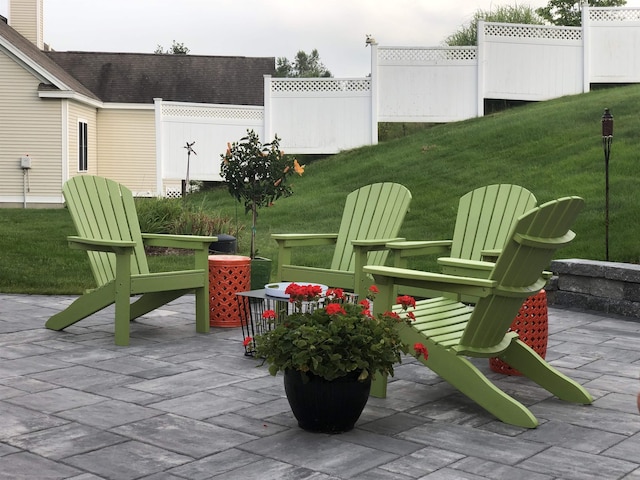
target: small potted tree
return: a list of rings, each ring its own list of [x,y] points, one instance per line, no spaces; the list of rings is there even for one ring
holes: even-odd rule
[[[256,133],[252,130],[247,130],[247,135],[236,142],[228,144],[226,153],[222,154],[221,176],[227,184],[230,194],[240,202],[244,203],[245,213],[251,213],[252,222],[251,232],[250,255],[252,262],[252,274],[251,289],[262,288],[270,279],[271,264],[270,260],[257,258],[256,229],[258,213],[258,209],[269,205],[278,198],[292,195],[291,185],[287,181],[288,177],[294,173],[302,175],[304,171],[304,166],[300,165],[296,159],[286,155],[280,149],[280,140],[277,135],[272,142],[263,144]],[[260,268],[257,260],[264,260],[260,263],[267,265]],[[265,273],[264,277],[255,274],[261,271]]]

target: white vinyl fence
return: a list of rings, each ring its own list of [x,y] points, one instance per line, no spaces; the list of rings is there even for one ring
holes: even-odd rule
[[[584,7],[582,27],[542,26],[478,22],[478,47],[387,47],[371,44],[371,76],[366,78],[346,78],[274,79],[266,75],[264,85],[264,107],[190,104],[156,101],[156,114],[159,179],[185,178],[186,142],[193,142],[197,156],[190,157],[190,179],[219,180],[220,154],[224,152],[227,142],[237,140],[253,128],[267,142],[277,134],[286,153],[297,154],[335,153],[343,150],[377,143],[377,122],[453,122],[484,115],[484,99],[499,99],[540,101],[589,91],[591,83],[640,83],[640,8],[594,8]]]

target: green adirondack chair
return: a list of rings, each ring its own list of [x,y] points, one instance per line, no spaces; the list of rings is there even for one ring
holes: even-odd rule
[[[441,273],[483,277],[486,278],[493,266],[493,262],[507,239],[513,225],[519,216],[537,205],[537,200],[533,194],[522,186],[507,184],[496,184],[478,188],[460,197],[453,237],[449,240],[391,242],[387,244],[394,258],[394,266],[407,268],[409,258],[421,255],[439,255],[438,262]]]
[[[142,234],[140,229],[133,197],[129,189],[111,180],[95,176],[81,175],[68,180],[63,187],[63,194],[78,235],[67,237],[70,247],[87,251],[97,288],[86,292],[61,312],[51,317],[46,323],[46,327],[55,330],[61,330],[115,303],[115,344],[120,345],[129,345],[130,321],[187,293],[195,292],[196,314],[196,331],[203,333],[209,332],[209,302],[208,247],[211,242],[217,241],[217,237],[178,235]],[[192,270],[150,273],[143,245],[194,249],[195,266]],[[132,304],[130,298],[135,295],[141,295]]]
[[[487,279],[424,272],[394,267],[366,266],[364,271],[373,275],[380,292],[374,303],[374,308],[379,311],[388,310],[395,301],[393,293],[398,284],[473,295],[480,298],[475,307],[444,297],[419,300],[414,311],[416,320],[410,324],[402,322],[398,324],[402,340],[411,347],[420,342],[428,348],[428,359],[420,358],[423,363],[463,393],[504,422],[533,429],[539,422],[526,407],[491,383],[466,357],[499,358],[561,399],[582,404],[591,404],[592,398],[584,388],[552,367],[520,339],[517,333],[508,330],[524,299],[538,292],[546,284],[542,272],[548,265],[557,249],[571,241],[575,234],[569,229],[584,203],[580,197],[565,197],[542,205],[519,217],[502,252]],[[374,395],[384,397],[386,393],[386,378],[377,378],[372,389]]]
[[[368,185],[354,191],[347,196],[338,233],[314,234],[273,234],[272,238],[279,244],[277,274],[279,281],[310,282],[351,290],[363,296],[368,286],[366,277],[362,275],[362,266],[366,264],[384,265],[388,254],[384,244],[390,241],[403,239],[397,237],[411,200],[411,194],[407,188],[399,184],[386,182]],[[294,248],[323,245],[334,246],[333,257],[330,268],[316,268],[292,264],[292,253]]]

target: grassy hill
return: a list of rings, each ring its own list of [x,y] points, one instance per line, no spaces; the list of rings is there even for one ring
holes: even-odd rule
[[[272,247],[268,234],[277,231],[334,231],[345,193],[365,184],[380,181],[396,181],[408,187],[415,197],[401,233],[408,239],[433,239],[450,238],[459,197],[473,188],[494,183],[513,183],[522,185],[534,192],[540,203],[565,195],[579,195],[586,199],[586,206],[575,226],[577,237],[573,244],[559,252],[561,256],[605,260],[605,168],[601,137],[601,116],[605,107],[610,108],[615,118],[614,138],[609,169],[610,200],[609,260],[636,263],[640,257],[640,243],[637,238],[640,197],[637,193],[640,161],[640,119],[637,114],[640,104],[640,85],[606,89],[520,107],[482,118],[452,124],[440,125],[412,135],[375,146],[352,150],[308,165],[304,176],[296,180],[294,196],[278,201],[276,205],[261,212],[258,231],[263,250]]]
[[[611,261],[637,263],[640,258],[639,226],[640,197],[637,193],[640,137],[640,86],[634,85],[607,89],[519,107],[481,118],[450,124],[437,125],[402,138],[307,162],[305,175],[294,179],[294,195],[260,211],[257,230],[259,254],[276,259],[276,244],[268,236],[276,232],[336,232],[346,194],[365,184],[381,181],[392,181],[404,184],[413,193],[413,203],[400,234],[408,239],[442,239],[451,237],[459,197],[473,188],[494,183],[515,183],[526,187],[536,195],[540,203],[566,195],[579,195],[586,199],[586,206],[574,227],[577,237],[571,245],[559,252],[558,257],[605,260],[605,170],[600,121],[604,108],[610,108],[615,120],[614,138],[610,162],[609,255]],[[0,292],[77,293],[93,284],[83,252],[69,252],[64,237],[74,232],[66,210],[0,210],[0,230],[15,232],[15,225],[24,225],[23,232],[0,235]],[[229,215],[248,226],[251,220],[223,187],[194,194],[190,199],[204,209]],[[310,251],[302,259],[309,265],[327,265],[327,251]],[[247,254],[246,227],[239,241],[241,253]],[[78,262],[84,266],[78,268],[67,274],[69,262]],[[414,266],[425,267],[430,262],[419,262]]]

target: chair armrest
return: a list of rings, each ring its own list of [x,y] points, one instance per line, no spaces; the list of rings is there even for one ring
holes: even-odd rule
[[[397,267],[407,267],[407,258],[417,256],[449,254],[451,250],[452,240],[439,240],[437,241],[394,241],[386,243],[386,248],[390,250],[393,265]]]
[[[481,250],[481,257],[483,261],[492,262],[496,262],[502,250],[503,249],[488,249],[484,250]]]
[[[155,234],[143,233],[142,236],[144,244],[148,246],[178,248],[194,250],[201,250],[208,249],[210,243],[216,242],[218,238],[214,236],[184,235],[162,234]]]
[[[360,247],[364,247],[368,250],[382,250],[387,249],[387,244],[394,242],[400,242],[406,239],[399,237],[398,238],[378,239],[370,239],[352,240],[351,242],[354,248]]]
[[[82,250],[97,251],[117,253],[127,252],[131,253],[137,242],[131,241],[117,240],[95,239],[77,236],[68,236],[67,238],[70,248]]]
[[[386,247],[396,252],[399,252],[401,256],[405,257],[412,256],[438,254],[449,252],[452,244],[452,240],[438,240],[436,241],[391,241],[387,243]]]
[[[364,266],[363,271],[372,275],[381,291],[385,289],[387,296],[392,295],[396,285],[412,287],[424,290],[453,293],[459,295],[470,295],[476,297],[486,297],[492,293],[497,285],[497,281],[478,278],[441,274],[394,267],[376,266]]]
[[[338,237],[338,233],[327,233],[325,234],[271,234],[271,237],[282,247],[288,248],[290,247],[307,246],[330,245],[335,244]]]
[[[436,260],[441,267],[444,274],[478,278],[487,278],[494,267],[496,263],[485,261],[480,261],[468,260],[450,257],[441,257]]]

